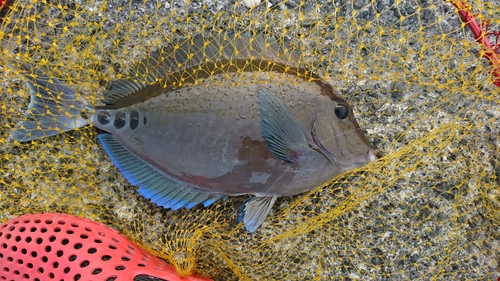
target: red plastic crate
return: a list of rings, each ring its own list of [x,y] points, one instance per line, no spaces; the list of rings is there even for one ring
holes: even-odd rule
[[[170,265],[156,257],[151,255],[115,230],[107,227],[100,223],[66,214],[52,213],[25,215],[10,220],[0,225],[0,280],[36,280],[41,281],[54,280],[117,281],[121,280],[134,281],[182,281],[193,281],[210,280],[192,276],[183,279],[177,275],[175,269]]]

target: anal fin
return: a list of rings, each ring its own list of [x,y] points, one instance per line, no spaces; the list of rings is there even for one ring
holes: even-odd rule
[[[163,207],[175,210],[184,207],[191,208],[199,204],[207,206],[223,197],[221,194],[206,192],[195,189],[159,170],[134,154],[126,148],[111,134],[101,134],[98,137],[104,148],[111,159],[118,169],[131,184],[139,187],[139,193],[153,202]]]
[[[270,196],[266,197],[252,197],[245,200],[242,205],[238,211],[238,222],[244,222],[246,229],[250,232],[254,232],[263,222],[272,208],[277,198],[276,196]]]

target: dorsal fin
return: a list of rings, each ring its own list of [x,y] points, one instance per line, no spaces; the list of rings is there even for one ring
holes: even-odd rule
[[[138,63],[132,71],[131,78],[114,82],[110,89],[104,94],[104,102],[108,105],[113,105],[119,101],[128,97],[138,92],[142,89],[156,82],[163,80],[168,76],[175,76],[175,74],[198,65],[208,65],[222,61],[243,60],[272,61],[278,64],[295,68],[300,68],[299,61],[301,54],[297,51],[290,49],[288,45],[279,43],[275,37],[262,34],[256,35],[244,34],[240,35],[230,34],[222,34],[215,38],[211,39],[198,34],[191,38],[182,40],[178,42],[159,49],[151,54],[151,56]]]

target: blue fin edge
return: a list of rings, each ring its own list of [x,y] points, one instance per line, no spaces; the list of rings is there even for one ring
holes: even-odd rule
[[[185,207],[189,209],[199,204],[203,204],[206,207],[225,196],[219,194],[200,191],[193,188],[171,177],[140,158],[134,154],[125,147],[111,134],[100,134],[98,138],[107,153],[118,169],[131,184],[139,187],[139,193],[153,202],[165,208],[176,210]]]

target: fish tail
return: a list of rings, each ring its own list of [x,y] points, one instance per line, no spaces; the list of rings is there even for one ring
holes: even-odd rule
[[[90,123],[87,116],[90,107],[72,88],[58,80],[47,75],[27,64],[21,64],[19,70],[28,80],[26,83],[30,90],[31,99],[26,114],[25,112],[26,119],[17,123],[14,129],[10,134],[10,139],[23,142],[56,135],[82,127]]]

